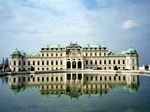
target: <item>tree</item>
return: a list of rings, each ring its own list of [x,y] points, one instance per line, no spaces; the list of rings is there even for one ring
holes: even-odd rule
[[[4,68],[8,68],[9,66],[8,58],[5,59]]]
[[[4,58],[2,59],[1,70],[4,71]]]

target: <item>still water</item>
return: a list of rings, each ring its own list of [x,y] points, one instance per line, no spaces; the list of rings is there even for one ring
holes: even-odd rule
[[[56,74],[50,74],[28,75],[18,75],[3,77],[0,78],[0,112],[150,112],[150,77],[146,76],[142,76],[127,74],[86,74],[80,73],[72,74],[58,73]]]

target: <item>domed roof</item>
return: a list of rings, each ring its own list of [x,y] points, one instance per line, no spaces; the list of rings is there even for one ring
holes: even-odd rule
[[[21,53],[18,49],[17,51],[17,48],[13,51],[13,55],[21,55]]]
[[[136,54],[136,50],[132,48],[129,48],[127,51],[127,53],[132,54]]]
[[[131,54],[137,54],[136,50],[134,48],[130,48],[121,52],[122,55]]]

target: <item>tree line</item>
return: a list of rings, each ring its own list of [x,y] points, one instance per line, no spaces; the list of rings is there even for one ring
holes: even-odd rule
[[[0,66],[0,72],[5,72],[10,71],[8,58],[3,58],[1,63]]]

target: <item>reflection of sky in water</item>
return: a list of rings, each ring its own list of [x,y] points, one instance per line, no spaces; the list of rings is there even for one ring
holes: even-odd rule
[[[109,91],[103,97],[99,94],[85,94],[85,93],[81,95],[77,98],[72,97],[72,99],[69,95],[63,94],[59,95],[53,94],[46,94],[42,95],[39,88],[34,86],[28,86],[23,92],[22,89],[19,93],[15,94],[9,87],[7,83],[6,85],[4,81],[2,85],[2,78],[0,81],[0,104],[0,108],[1,112],[6,112],[4,111],[12,112],[29,111],[27,112],[37,111],[35,112],[47,111],[45,112],[52,111],[63,111],[63,112],[67,111],[73,112],[80,111],[85,112],[89,111],[96,112],[102,111],[103,112],[108,111],[113,112],[120,112],[120,110],[124,112],[148,112],[150,109],[150,88],[146,85],[150,85],[150,77],[140,76],[139,79],[139,86],[136,92],[130,92],[127,88],[127,86],[120,84],[112,84],[114,85],[118,85],[113,88],[113,89],[109,88]]]

